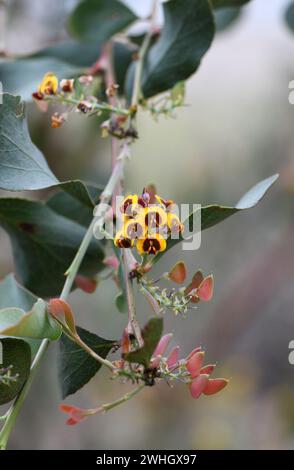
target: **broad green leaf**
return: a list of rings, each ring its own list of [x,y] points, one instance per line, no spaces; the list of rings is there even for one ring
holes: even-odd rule
[[[294,31],[294,1],[292,1],[288,6],[285,13],[285,20],[288,26],[293,33]]]
[[[212,41],[214,34],[214,22],[212,12],[207,0],[171,0],[163,4],[164,9],[165,23],[159,39],[150,49],[147,55],[143,70],[142,85],[143,95],[147,98],[171,88],[178,82],[186,79],[195,72],[199,65],[202,58],[207,51]],[[132,83],[133,73],[129,71],[128,86]]]
[[[43,49],[23,58],[27,59],[31,58],[33,59],[46,57],[58,59],[61,61],[71,65],[77,67],[76,72],[82,71],[82,68],[91,66],[99,57],[101,53],[101,45],[98,41],[83,43],[72,40],[68,40],[70,41],[61,42]]]
[[[58,181],[49,168],[41,152],[32,142],[30,138],[24,111],[24,104],[19,97],[7,94],[3,94],[3,103],[0,107],[0,185],[1,189],[12,190],[17,190],[29,189],[27,190],[39,189],[56,185]]]
[[[222,32],[226,30],[230,27],[234,25],[237,20],[239,20],[241,16],[242,10],[241,8],[223,8],[215,11],[215,20],[216,28],[217,32]]]
[[[132,363],[137,363],[142,365],[147,368],[149,367],[151,358],[154,351],[162,335],[163,329],[163,318],[152,318],[143,329],[142,334],[144,342],[144,346],[137,350],[129,353],[124,356],[126,360]]]
[[[14,274],[8,274],[0,283],[0,309],[13,308],[23,309],[21,310],[27,311],[31,310],[33,306],[36,302],[39,299],[29,291],[19,284],[15,279]],[[30,344],[32,356],[35,355],[40,345],[40,341],[35,339],[25,339]]]
[[[245,4],[249,3],[250,0],[210,0],[211,3],[213,8],[218,9],[216,8],[231,7],[236,7],[241,6]]]
[[[3,92],[17,95],[21,95],[22,99],[29,101],[32,100],[32,93],[36,91],[45,73],[49,71],[54,72],[59,78],[69,78],[83,71],[82,68],[72,64],[63,62],[57,58],[51,57],[30,57],[32,58],[10,59],[0,59],[0,80],[3,86]]]
[[[77,6],[70,16],[68,24],[69,32],[75,37],[81,40],[91,40],[99,42],[105,42],[115,34],[123,30],[124,29],[137,19],[133,12],[127,8],[124,4],[116,0],[85,0],[80,3]]]
[[[245,210],[254,207],[264,196],[277,179],[279,175],[276,174],[258,183],[245,194],[234,207],[215,205],[204,206],[197,210],[201,210],[201,231],[205,230],[221,222],[227,218],[242,210]],[[193,217],[195,217],[195,211],[183,222],[184,226],[184,233],[189,231],[192,232],[193,228]],[[168,250],[183,240],[180,236],[179,239],[167,239],[167,249]],[[167,251],[160,253],[154,258],[154,262],[157,262]]]
[[[6,404],[15,398],[20,391],[28,377],[30,372],[31,356],[30,346],[23,340],[12,338],[0,338],[0,342],[2,347],[3,356],[3,360],[0,365],[0,369],[12,366],[11,371],[11,376],[18,376],[16,382],[10,382],[9,385],[0,382],[0,405]]]
[[[8,274],[0,283],[0,309],[3,309],[11,307],[18,308],[26,311],[30,310],[35,303],[39,299],[29,291],[19,284],[15,279],[14,274]]]
[[[9,336],[25,338],[43,339],[46,338],[53,340],[55,340],[59,338],[61,334],[61,327],[50,316],[47,311],[47,304],[40,298],[33,306],[31,310],[27,312],[21,309],[15,308],[7,308],[0,311],[0,335],[5,336]]]
[[[66,191],[78,199],[84,204],[93,207],[93,202],[85,185],[79,180],[60,183],[49,168],[45,159],[41,152],[32,142],[29,133],[24,110],[24,104],[19,97],[4,93],[3,98],[3,103],[0,107],[0,188],[6,190],[14,191],[33,190],[57,186]]]
[[[75,343],[63,334],[60,343],[60,351],[58,359],[59,381],[63,399],[67,397],[68,395],[73,394],[81,388],[98,372],[102,365],[94,359],[86,352]],[[77,327],[78,334],[85,343],[98,354],[105,359],[111,349],[116,345],[116,342],[104,339],[80,327]]]
[[[25,287],[41,297],[50,297],[59,295],[65,280],[64,274],[74,257],[85,233],[86,228],[58,214],[41,202],[12,198],[0,198],[0,223],[10,236],[15,261],[16,271]],[[81,266],[80,273],[91,277],[104,267],[102,261],[104,254],[100,244],[97,240],[93,239]]]
[[[89,206],[85,200],[85,203],[81,202],[81,198],[77,198],[69,194],[69,192],[59,191],[56,193],[47,200],[46,205],[52,209],[55,212],[61,215],[86,227],[88,227],[93,217],[93,206]],[[87,185],[87,190],[94,204],[98,203],[100,194],[103,189],[102,187],[90,185]]]

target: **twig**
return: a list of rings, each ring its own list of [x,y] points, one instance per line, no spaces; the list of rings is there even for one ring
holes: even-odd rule
[[[126,292],[128,307],[128,326],[135,336],[138,343],[139,347],[142,347],[144,343],[141,332],[141,330],[136,317],[135,305],[133,291],[133,287],[129,275],[129,268],[127,260],[126,253],[123,251],[122,255],[124,276],[126,288]]]

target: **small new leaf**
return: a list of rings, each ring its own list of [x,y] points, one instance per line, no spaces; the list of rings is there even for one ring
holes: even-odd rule
[[[57,298],[55,299],[51,299],[48,304],[48,309],[49,313],[62,327],[64,331],[74,337],[77,337],[77,332],[75,322],[74,315],[70,306],[67,302],[61,299]]]

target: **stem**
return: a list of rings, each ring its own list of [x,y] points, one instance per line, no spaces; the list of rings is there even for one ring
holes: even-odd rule
[[[123,403],[124,403],[132,398],[142,390],[145,386],[145,384],[141,384],[141,385],[129,392],[124,395],[120,398],[110,403],[102,405],[101,408],[105,412]]]
[[[133,291],[133,287],[130,280],[129,275],[129,269],[126,254],[123,250],[122,256],[124,268],[124,275],[126,288],[126,292],[128,307],[128,326],[131,330],[135,336],[138,343],[139,347],[143,347],[144,343],[141,332],[141,330],[136,317],[135,305]]]
[[[141,91],[141,80],[145,56],[148,50],[151,41],[157,9],[157,0],[153,0],[153,4],[151,16],[150,27],[144,38],[142,45],[139,51],[137,64],[135,72],[133,91],[131,103],[132,106],[137,106],[138,101],[140,97]]]
[[[159,315],[162,313],[162,309],[155,298],[153,296],[149,290],[147,290],[143,283],[140,283],[141,291],[143,294],[147,299],[154,312],[158,315]]]
[[[115,370],[115,366],[109,361],[108,360],[103,358],[99,355],[93,350],[85,343],[79,338],[74,338],[70,337],[71,341],[72,340],[88,353],[88,354],[98,362],[105,366],[112,371]]]
[[[60,296],[61,300],[66,300],[70,292],[81,263],[93,236],[93,230],[95,223],[103,218],[103,203],[106,203],[110,199],[116,184],[119,180],[123,170],[125,150],[124,148],[117,164],[116,165],[104,190],[101,195],[101,201],[96,210],[96,215],[93,219],[84,237],[73,261],[66,274],[67,277]],[[32,364],[29,377],[7,414],[5,422],[0,433],[0,450],[6,449],[8,439],[12,430],[19,412],[25,400],[36,373],[49,344],[49,339],[44,339],[41,344]],[[91,350],[91,355],[95,354],[95,359],[110,368],[110,364]],[[90,354],[89,350],[86,351]]]
[[[130,111],[119,107],[113,106],[107,103],[99,103],[91,102],[91,105],[94,110],[101,111],[107,111],[111,113],[115,113],[121,115],[129,116],[130,115]],[[79,100],[75,98],[71,97],[66,97],[62,95],[55,95],[51,96],[46,96],[44,97],[44,101],[49,101],[54,102],[58,101],[62,103],[70,104],[75,105],[75,106],[80,104],[83,100]]]

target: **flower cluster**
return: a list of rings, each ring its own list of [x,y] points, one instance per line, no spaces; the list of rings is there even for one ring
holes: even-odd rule
[[[202,393],[206,395],[212,395],[222,390],[228,383],[228,379],[218,378],[209,378],[216,366],[215,364],[203,365],[205,353],[200,346],[196,348],[184,359],[179,359],[179,346],[175,346],[168,355],[167,357],[162,356],[165,354],[173,334],[167,334],[162,337],[157,346],[153,354],[150,364],[150,368],[157,371],[156,375],[168,381],[177,380],[187,384],[193,398],[199,398]]]
[[[215,364],[203,365],[205,353],[200,347],[195,349],[184,359],[179,359],[179,346],[175,346],[170,352],[167,357],[163,356],[167,350],[173,334],[167,334],[161,337],[147,367],[139,364],[130,366],[129,362],[125,358],[130,349],[130,341],[127,332],[125,332],[122,342],[123,359],[113,362],[117,368],[116,375],[141,384],[138,388],[133,391],[128,393],[121,398],[111,403],[101,405],[96,408],[85,409],[69,405],[63,404],[60,407],[61,411],[68,415],[67,424],[74,425],[84,420],[88,417],[95,414],[105,412],[129,400],[145,386],[153,386],[159,380],[163,380],[170,385],[176,381],[184,383],[189,389],[191,396],[196,399],[203,395],[213,395],[219,392],[226,387],[229,381],[223,378],[210,378],[216,366]]]
[[[171,234],[179,233],[183,232],[183,226],[176,212],[175,204],[170,200],[166,200],[155,194],[153,198],[146,190],[143,190],[142,195],[130,195],[125,198],[120,208],[123,220],[123,226],[116,234],[114,241],[115,246],[122,248],[131,248],[135,246],[139,254],[143,254],[154,255],[165,250],[167,245],[166,240]]]
[[[48,96],[56,95],[59,91],[59,90],[65,93],[71,93],[74,89],[74,79],[63,79],[59,82],[57,76],[51,72],[47,72],[43,78],[38,88],[38,91],[33,93],[32,95],[35,99],[39,100],[43,100]]]

